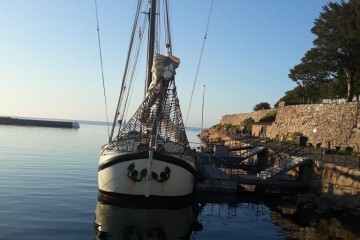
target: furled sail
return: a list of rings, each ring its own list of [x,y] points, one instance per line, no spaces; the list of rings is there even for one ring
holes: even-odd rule
[[[148,106],[144,106],[143,111],[141,114],[141,118],[143,122],[147,122],[149,118],[154,119],[159,113],[159,107],[161,104],[163,94],[159,93],[164,91],[164,88],[169,85],[169,81],[174,79],[176,73],[175,69],[180,65],[180,59],[172,55],[166,56],[160,54],[156,54],[154,58],[153,65],[151,70],[153,77],[146,95],[147,97],[151,93],[155,94],[151,101],[148,102]],[[166,112],[163,112],[161,124],[162,127],[166,128],[170,125],[174,125],[173,124],[170,119]],[[148,130],[152,128],[152,126],[148,126]]]
[[[152,76],[152,81],[149,87],[148,92],[149,93],[159,81],[168,81],[173,79],[176,73],[175,69],[178,68],[178,67],[180,63],[180,59],[172,55],[166,56],[160,54],[156,54],[154,58],[152,69],[152,73],[153,77]]]
[[[155,54],[152,70],[153,77],[145,98],[143,102],[132,117],[120,131],[116,138],[108,145],[111,148],[115,147],[124,151],[144,151],[149,149],[150,136],[156,134],[156,148],[168,153],[177,154],[188,155],[190,149],[186,134],[180,109],[174,78],[176,70],[180,63],[180,59],[172,55],[167,56]]]

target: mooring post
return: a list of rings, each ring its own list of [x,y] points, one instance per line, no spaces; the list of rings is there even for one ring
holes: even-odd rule
[[[323,150],[321,149],[320,156],[321,164],[323,161]]]

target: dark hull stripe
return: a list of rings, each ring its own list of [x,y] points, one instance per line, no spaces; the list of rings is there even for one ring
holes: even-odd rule
[[[153,208],[170,209],[187,207],[191,205],[193,201],[194,197],[194,193],[188,195],[180,196],[152,196],[146,197],[142,195],[132,195],[109,192],[107,192],[99,189],[98,201],[105,204],[116,205],[122,207],[133,208],[131,207]]]
[[[129,153],[125,154],[114,157],[109,159],[106,163],[99,165],[98,170],[99,171],[103,170],[113,165],[123,162],[130,161],[147,158],[149,157],[149,152],[147,151],[143,151],[145,152]],[[173,156],[165,155],[159,152],[154,151],[154,159],[182,167],[190,172],[195,176],[196,175],[196,171],[192,165],[181,159]]]

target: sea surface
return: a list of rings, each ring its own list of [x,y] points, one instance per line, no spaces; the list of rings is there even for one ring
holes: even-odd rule
[[[184,239],[331,239],[360,239],[359,223],[349,218],[324,218],[315,217],[310,213],[299,211],[290,196],[284,196],[240,194],[236,195],[228,194],[220,195],[211,193],[198,195],[192,206],[182,209],[136,209],[100,204],[97,199],[97,167],[100,147],[108,140],[107,125],[94,122],[80,122],[81,127],[77,129],[61,129],[36,127],[0,126],[0,239],[30,240],[73,239]],[[196,128],[187,128],[188,139],[194,147],[198,141],[197,135],[200,129]]]

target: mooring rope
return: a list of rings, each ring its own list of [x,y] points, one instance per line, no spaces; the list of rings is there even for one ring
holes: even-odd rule
[[[95,7],[96,15],[97,29],[98,41],[99,53],[101,68],[102,79],[103,89],[104,99],[105,103],[106,117],[107,122],[108,138],[110,138],[109,122],[108,117],[108,111],[106,94],[105,83],[103,65],[102,55],[101,44],[99,26],[98,15],[97,0],[95,0]]]
[[[201,50],[200,57],[198,63],[197,69],[194,82],[193,85],[192,92],[191,94],[189,106],[187,112],[185,123],[185,128],[187,125],[187,123],[190,110],[192,102],[194,91],[198,75],[200,66],[201,64],[202,57],[205,44],[207,38],[207,34],[211,17],[212,13],[213,6],[214,2],[214,0],[212,0],[212,1],[208,17],[208,19],[205,33]]]

